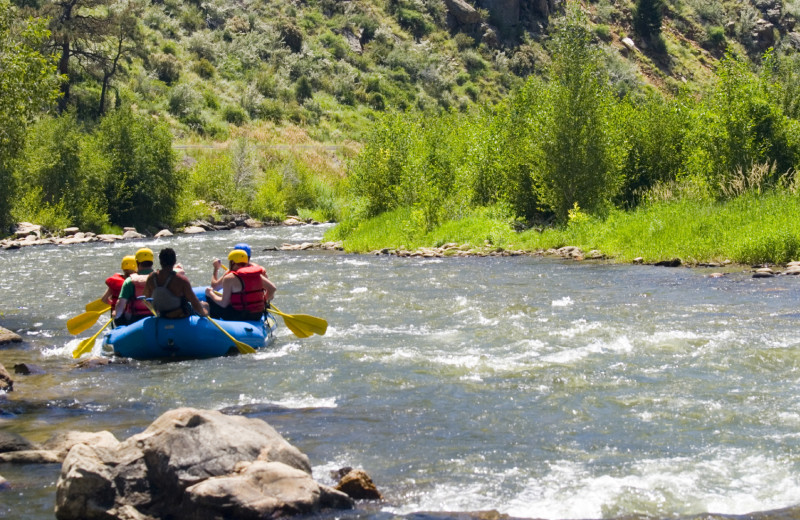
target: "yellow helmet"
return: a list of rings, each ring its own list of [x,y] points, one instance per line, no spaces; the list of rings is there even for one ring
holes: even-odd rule
[[[122,258],[121,268],[124,270],[128,270],[137,271],[137,264],[136,259],[133,255],[129,255]]]
[[[243,250],[238,249],[234,249],[234,250],[230,252],[228,256],[228,260],[237,263],[244,263],[244,264],[248,263],[248,258],[247,253]]]
[[[137,251],[135,255],[135,261],[139,263],[144,262],[154,262],[154,257],[153,252],[148,248],[142,248]]]

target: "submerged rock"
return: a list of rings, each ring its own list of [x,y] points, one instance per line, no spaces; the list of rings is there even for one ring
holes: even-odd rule
[[[13,452],[17,451],[32,450],[36,449],[35,445],[20,435],[12,432],[8,432],[0,431],[0,453]]]
[[[143,432],[133,436],[114,447],[83,443],[74,445],[64,461],[57,486],[56,516],[59,520],[131,518],[190,518],[194,519],[239,518],[270,518],[291,514],[310,514],[325,508],[348,509],[354,502],[345,494],[317,483],[312,479],[309,459],[264,421],[210,411],[182,408],[164,413]]]
[[[344,475],[334,488],[345,493],[352,498],[358,500],[381,500],[383,497],[367,473],[362,470],[352,469]]]

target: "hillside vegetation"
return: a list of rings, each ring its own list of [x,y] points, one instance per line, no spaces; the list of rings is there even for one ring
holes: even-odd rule
[[[51,68],[51,80],[38,83],[37,96],[28,96],[18,126],[28,132],[9,132],[7,152],[0,157],[0,178],[13,194],[0,201],[0,224],[29,219],[55,229],[73,224],[96,230],[133,224],[147,228],[179,224],[225,211],[247,212],[258,218],[280,218],[288,214],[342,222],[333,235],[352,245],[363,223],[387,212],[405,216],[395,227],[418,239],[450,223],[480,213],[510,229],[571,222],[574,214],[602,218],[615,208],[628,209],[678,198],[722,202],[753,191],[795,193],[800,137],[798,122],[799,33],[794,32],[800,2],[756,1],[645,0],[564,4],[547,0],[408,0],[208,1],[13,0],[0,0],[0,9],[11,22],[0,34],[5,51],[22,42]],[[43,21],[51,31],[33,38],[15,29],[28,15]]]

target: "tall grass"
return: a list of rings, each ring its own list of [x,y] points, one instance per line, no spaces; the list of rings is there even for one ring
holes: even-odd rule
[[[800,216],[800,197],[787,191],[773,191],[766,194],[749,193],[728,201],[720,202],[688,199],[650,204],[629,212],[614,210],[605,219],[591,218],[542,232],[531,230],[519,234],[513,242],[514,246],[531,250],[573,245],[586,250],[597,249],[619,261],[629,261],[638,257],[651,262],[677,257],[688,263],[730,260],[741,264],[772,263],[783,263],[800,258],[800,230],[796,225]]]
[[[463,218],[446,222],[429,231],[415,221],[413,207],[400,208],[360,222],[349,230],[333,228],[325,237],[332,240],[343,239],[344,249],[353,252],[366,252],[383,248],[406,249],[439,246],[451,242],[477,247],[488,245],[534,252],[570,245],[579,247],[585,251],[597,249],[617,261],[624,262],[640,257],[649,263],[678,257],[688,264],[727,260],[741,264],[783,263],[800,258],[800,231],[796,224],[800,219],[800,197],[788,191],[772,191],[765,194],[749,193],[728,201],[716,201],[689,199],[653,203],[631,211],[613,210],[604,218],[581,216],[562,226],[540,230],[532,229],[519,233],[513,231],[509,218],[496,207],[476,209]]]

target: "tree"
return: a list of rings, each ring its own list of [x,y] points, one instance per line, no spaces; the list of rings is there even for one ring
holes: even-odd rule
[[[51,19],[50,27],[53,35],[52,46],[60,55],[58,63],[58,72],[69,79],[61,84],[62,95],[59,102],[59,110],[63,112],[68,107],[71,97],[71,85],[75,82],[76,66],[87,72],[101,83],[101,96],[98,115],[105,113],[105,99],[111,79],[119,72],[122,59],[136,50],[136,45],[141,39],[141,32],[139,22],[141,7],[136,0],[117,2],[110,0],[54,0],[42,8],[42,13]]]
[[[149,115],[136,113],[129,107],[122,107],[104,117],[97,132],[97,147],[107,163],[105,191],[111,223],[122,225],[158,226],[170,224],[174,215],[177,197],[181,189],[181,179],[175,171],[175,156],[172,150],[172,136],[166,123],[154,121]]]
[[[54,62],[51,58],[41,53],[39,49],[49,36],[43,20],[32,18],[25,20],[19,18],[15,8],[11,6],[8,0],[0,0],[0,122],[0,187],[0,230],[6,230],[10,224],[10,205],[14,193],[12,169],[14,161],[23,149],[26,130],[33,117],[55,100],[58,93]]]
[[[138,21],[142,12],[141,5],[133,1],[119,2],[113,5],[110,10],[111,30],[107,38],[98,47],[96,55],[98,68],[100,72],[101,92],[99,103],[98,114],[103,115],[106,109],[106,98],[112,78],[117,75],[121,68],[121,60],[136,51],[142,36],[141,27]]]
[[[596,49],[591,43],[591,32],[577,1],[570,1],[566,14],[556,31],[553,53],[555,57],[551,70],[552,79],[545,93],[544,105],[547,113],[539,137],[543,153],[538,172],[540,201],[549,206],[559,220],[564,220],[575,203],[587,211],[599,210],[614,194],[619,186],[619,171],[623,153],[620,142],[612,133],[619,128],[613,124],[614,103],[605,72],[600,67],[601,62]]]
[[[663,16],[663,0],[637,0],[633,12],[633,27],[637,34],[644,39],[650,41],[660,36]]]

